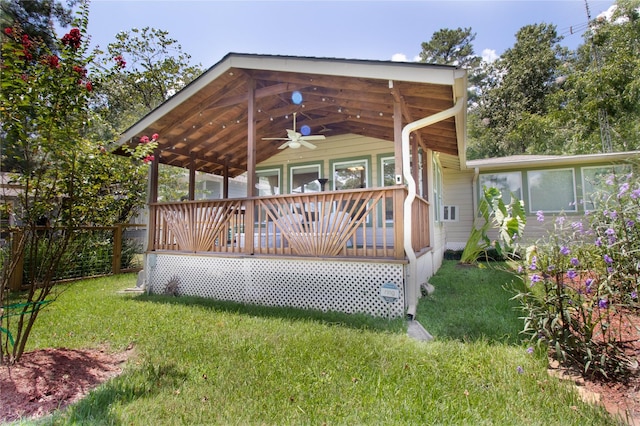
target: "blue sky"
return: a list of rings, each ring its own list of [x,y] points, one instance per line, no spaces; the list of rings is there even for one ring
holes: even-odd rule
[[[425,0],[421,1],[245,1],[221,1],[205,0],[195,1],[93,0],[90,7],[89,30],[93,45],[104,47],[114,40],[116,32],[147,26],[168,31],[170,36],[179,42],[184,52],[192,56],[192,62],[208,68],[229,52],[380,60],[403,59],[414,60],[421,50],[421,43],[429,40],[434,32],[444,28],[470,27],[477,34],[474,44],[475,54],[488,57],[498,55],[514,45],[516,32],[524,25],[543,22],[555,24],[560,34],[566,36],[562,43],[572,49],[583,42],[582,34],[588,23],[584,0],[488,1]],[[589,0],[592,19],[613,5],[614,0],[600,1]]]

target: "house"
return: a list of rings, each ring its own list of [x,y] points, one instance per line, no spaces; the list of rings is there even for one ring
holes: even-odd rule
[[[524,202],[527,218],[523,241],[524,244],[530,244],[547,235],[554,221],[539,222],[536,213],[541,212],[548,217],[563,213],[578,220],[587,211],[593,208],[590,197],[598,190],[607,189],[603,182],[612,174],[624,175],[633,169],[631,160],[640,158],[639,151],[567,156],[543,155],[524,155],[467,161],[465,169],[454,170],[450,168],[444,170],[444,186],[443,207],[447,249],[456,251],[464,249],[477,211],[478,200],[482,195],[483,187],[495,187],[501,190],[506,205],[510,202],[511,193]],[[497,233],[490,231],[490,238],[497,239]]]
[[[160,134],[150,173],[148,238],[144,272],[148,290],[157,294],[173,288],[179,293],[259,304],[366,313],[379,316],[414,316],[421,285],[440,267],[447,242],[441,214],[444,175],[465,170],[466,72],[458,67],[414,63],[242,54],[231,53],[123,133],[117,145],[136,144],[143,135]],[[160,164],[189,170],[184,201],[158,201],[158,172]],[[197,177],[205,174],[215,191],[197,191]]]

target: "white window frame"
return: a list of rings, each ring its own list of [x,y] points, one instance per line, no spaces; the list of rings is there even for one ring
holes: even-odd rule
[[[458,222],[459,218],[459,207],[456,205],[443,205],[442,208],[442,212],[441,216],[443,222]]]
[[[572,212],[577,212],[578,208],[577,203],[575,169],[573,168],[561,168],[557,169],[551,169],[531,170],[527,171],[527,186],[529,205],[529,212],[533,214],[539,211],[547,213]],[[549,210],[550,209],[542,209],[538,206],[535,205],[535,202],[532,196],[532,175],[536,173],[558,172],[562,172],[565,171],[569,171],[571,176],[572,194],[573,200],[562,208]]]
[[[295,170],[317,168],[317,175],[319,179],[322,175],[322,166],[318,163],[303,165],[293,166],[289,167],[289,194],[316,193],[321,191],[321,187],[319,182],[315,181],[317,185],[317,190],[306,191],[302,192],[293,192],[294,188],[293,177],[294,179]],[[308,185],[313,183],[313,181],[307,183]]]
[[[480,173],[478,181],[478,193],[480,198],[484,197],[483,186],[489,186],[483,183],[483,178],[488,176],[510,176],[514,178],[519,185],[520,194],[517,193],[517,191],[512,191],[511,187],[499,187],[495,185],[491,185],[501,191],[502,197],[503,202],[508,205],[511,201],[511,192],[514,192],[514,195],[520,199],[522,199],[523,195],[522,172],[518,171],[513,171],[509,172],[496,172]],[[507,177],[507,182],[511,183],[510,179]]]
[[[611,165],[588,166],[581,168],[583,205],[586,211],[595,208],[595,207],[591,201],[590,196],[601,190],[605,190],[606,188],[595,187],[592,183],[587,181],[587,176],[585,176],[585,171],[600,169],[604,171],[607,176],[612,174],[619,175],[631,173],[632,169],[630,164],[609,164]],[[613,191],[618,191],[618,188],[611,187]],[[589,191],[587,187],[592,187],[593,190]]]
[[[363,158],[347,161],[341,161],[333,162],[331,171],[333,179],[333,183],[332,185],[334,190],[339,190],[343,188],[338,188],[338,180],[336,177],[336,170],[338,166],[353,165],[364,166],[363,172],[364,182],[364,186],[361,186],[361,188],[368,188],[369,186],[368,178],[369,174],[369,161]]]
[[[281,170],[278,168],[274,168],[270,169],[262,169],[256,171],[256,183],[258,191],[258,196],[263,196],[280,195],[282,192],[282,183]],[[264,195],[260,193],[260,178],[263,177],[274,176],[272,175],[277,175],[278,183],[276,189],[276,194],[264,194]]]

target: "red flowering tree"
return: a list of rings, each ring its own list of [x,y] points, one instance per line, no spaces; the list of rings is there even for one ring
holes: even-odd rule
[[[24,269],[23,287],[28,286],[28,292],[16,302],[8,299],[9,277],[18,265],[16,255],[12,258],[4,251],[0,251],[1,270],[0,295],[0,362],[17,362],[24,351],[26,342],[41,309],[55,299],[62,286],[53,286],[53,275],[74,256],[70,244],[76,236],[76,226],[100,223],[101,204],[105,198],[105,182],[112,185],[118,179],[104,165],[106,156],[105,143],[90,135],[94,115],[91,108],[94,85],[88,69],[94,58],[88,53],[86,31],[89,7],[83,3],[73,29],[57,40],[55,47],[25,33],[16,25],[4,28],[0,34],[2,39],[0,71],[0,135],[2,142],[0,153],[0,167],[5,181],[17,188],[14,199],[2,198],[1,214],[13,227],[10,231],[15,254],[19,251],[32,260]],[[155,144],[151,141],[133,153],[142,159]],[[116,70],[119,66],[116,60],[112,65]]]

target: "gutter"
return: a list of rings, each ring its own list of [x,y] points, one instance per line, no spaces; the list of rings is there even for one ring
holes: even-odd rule
[[[409,263],[408,273],[406,279],[405,295],[408,303],[407,316],[414,320],[417,307],[418,282],[417,277],[417,258],[415,252],[412,247],[411,232],[412,228],[412,215],[411,207],[416,195],[416,183],[411,174],[409,157],[410,155],[410,133],[451,117],[459,113],[465,105],[465,96],[460,96],[453,107],[432,115],[415,121],[406,125],[402,130],[402,150],[403,172],[404,179],[407,183],[408,194],[404,202],[404,249],[408,259]]]

